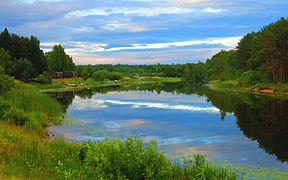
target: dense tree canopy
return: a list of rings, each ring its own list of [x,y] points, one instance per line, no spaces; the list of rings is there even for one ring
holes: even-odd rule
[[[40,74],[44,71],[47,70],[47,62],[45,59],[43,51],[40,48],[40,41],[34,36],[29,37],[31,38],[24,37],[14,34],[10,34],[8,30],[5,28],[3,32],[0,33],[0,48],[2,48],[7,52],[8,52],[11,57],[10,58],[10,62],[16,63],[15,62],[20,59],[24,58],[31,62],[36,74],[33,75],[36,75]],[[4,66],[6,73],[6,65],[5,68]]]
[[[49,70],[60,71],[73,71],[75,66],[71,57],[65,53],[65,52],[64,48],[60,45],[55,45],[52,50],[53,51],[48,52],[45,54],[47,58],[48,62],[48,66]]]

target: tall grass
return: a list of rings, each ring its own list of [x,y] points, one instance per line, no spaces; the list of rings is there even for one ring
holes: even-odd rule
[[[42,126],[47,126],[51,122],[56,123],[62,121],[62,108],[60,104],[56,101],[50,97],[44,94],[41,94],[37,89],[32,86],[22,83],[18,83],[15,88],[7,92],[0,97],[0,120],[9,122],[18,125],[24,126],[41,131],[43,130]]]
[[[0,143],[3,147],[0,147],[0,177],[16,177],[20,179],[118,179],[212,179],[236,179],[235,173],[222,167],[210,166],[208,162],[200,155],[196,157],[196,164],[192,162],[188,164],[177,164],[172,161],[162,152],[157,149],[157,145],[154,141],[145,145],[140,138],[128,137],[123,140],[117,138],[113,139],[107,139],[96,142],[87,142],[80,144],[66,142],[60,139],[53,141],[48,140],[36,135],[33,131],[17,127],[16,128],[2,123],[0,131]],[[202,159],[200,164],[197,159]]]

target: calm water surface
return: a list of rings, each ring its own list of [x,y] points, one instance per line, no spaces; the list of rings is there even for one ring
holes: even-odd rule
[[[66,139],[74,141],[97,140],[107,137],[124,137],[128,135],[141,136],[147,143],[152,139],[157,139],[159,148],[170,154],[203,153],[210,159],[216,161],[226,160],[229,162],[241,165],[246,164],[256,164],[266,167],[274,167],[288,170],[288,100],[284,100],[247,93],[235,93],[212,91],[197,85],[187,83],[145,85],[121,87],[117,86],[102,88],[88,89],[77,92],[64,92],[51,94],[64,105],[66,113],[66,120],[60,125],[50,126],[50,134],[57,137],[61,136]]]

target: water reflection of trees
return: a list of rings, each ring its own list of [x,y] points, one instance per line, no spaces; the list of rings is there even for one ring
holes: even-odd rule
[[[76,92],[65,92],[57,93],[53,95],[63,106],[66,111],[76,95],[82,98],[91,98],[96,93],[106,93],[112,91],[128,91],[132,90],[143,91],[150,91],[155,93],[168,92],[175,94],[187,94],[185,95],[195,94],[207,97],[207,101],[211,103],[220,110],[221,118],[223,121],[227,112],[234,113],[237,119],[237,123],[239,127],[247,137],[258,142],[259,146],[267,152],[267,153],[276,155],[280,161],[288,161],[288,100],[283,100],[275,98],[264,97],[260,95],[237,92],[212,91],[199,84],[194,84],[187,82],[183,83],[173,83],[151,84],[103,87],[91,88]]]

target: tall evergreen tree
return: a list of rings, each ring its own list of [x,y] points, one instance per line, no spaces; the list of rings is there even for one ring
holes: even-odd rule
[[[2,48],[10,53],[11,53],[12,49],[12,42],[10,34],[7,28],[5,28],[3,32],[0,33],[0,48]]]

